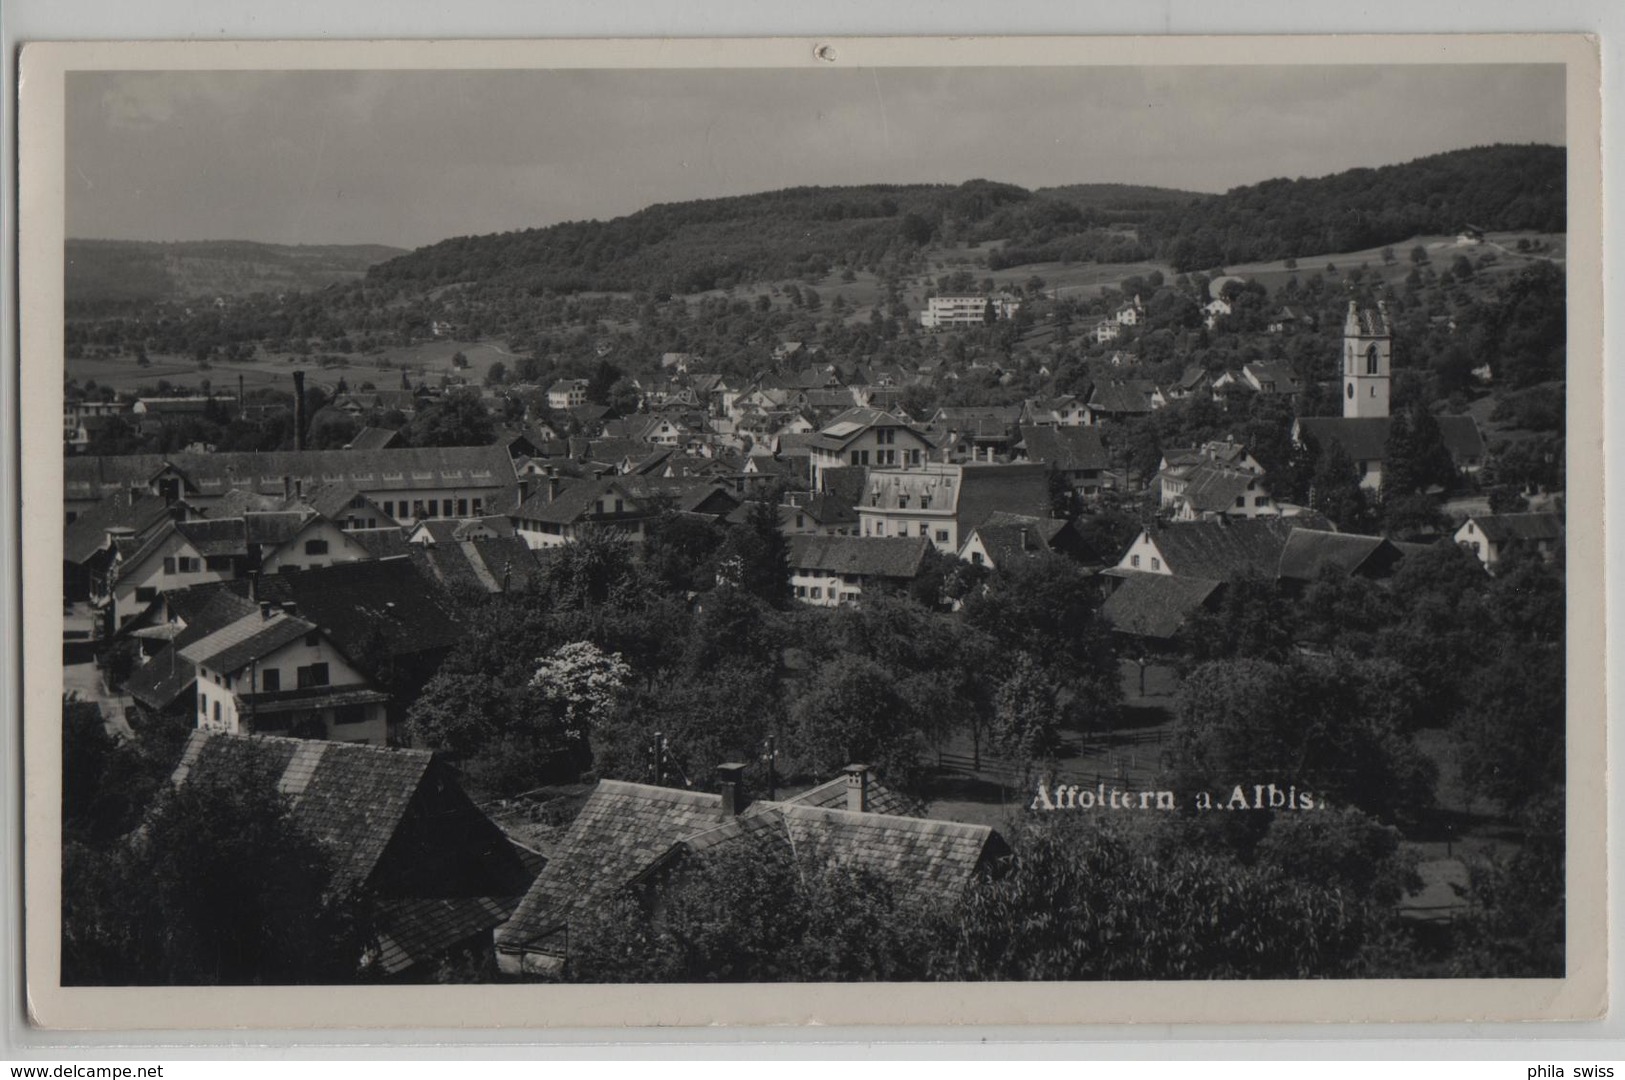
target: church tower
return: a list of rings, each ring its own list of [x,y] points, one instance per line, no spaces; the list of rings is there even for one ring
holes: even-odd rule
[[[1391,360],[1392,334],[1385,302],[1379,301],[1376,308],[1362,308],[1351,299],[1344,331],[1343,369],[1344,398],[1342,415],[1346,418],[1388,417],[1390,413]]]

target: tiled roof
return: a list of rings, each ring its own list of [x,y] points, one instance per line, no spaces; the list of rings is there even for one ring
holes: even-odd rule
[[[242,555],[247,553],[248,528],[244,519],[227,519],[219,520],[207,519],[177,523],[176,529],[200,555]]]
[[[432,545],[409,545],[409,557],[424,576],[448,588],[488,593],[521,590],[528,587],[541,571],[535,553],[517,536],[466,540],[453,540]]]
[[[1108,468],[1109,458],[1097,429],[1088,427],[1021,426],[1020,434],[1028,461],[1048,464],[1060,472],[1093,471]]]
[[[1066,522],[1050,518],[1012,514],[1000,511],[991,515],[979,526],[973,530],[996,567],[1006,564],[1013,560],[1033,556],[1042,551],[1050,550],[1053,539],[1066,528]]]
[[[348,705],[374,704],[387,702],[390,698],[386,693],[367,686],[353,685],[342,686],[328,685],[271,692],[251,693],[239,692],[234,695],[239,704],[239,710],[251,718],[293,711],[304,712],[314,706],[332,708]]]
[[[242,617],[202,639],[182,648],[181,658],[226,675],[232,674],[259,658],[316,630],[316,626],[304,619],[273,611],[268,618],[257,611]]]
[[[296,574],[263,575],[258,582],[260,598],[276,603],[294,601],[300,616],[320,626],[326,636],[352,663],[363,664],[376,651],[391,657],[411,656],[452,647],[466,634],[449,600],[406,558],[348,562],[304,570]]]
[[[314,512],[306,509],[269,512],[251,512],[243,517],[247,543],[267,548],[280,547],[297,537],[315,518]]]
[[[519,897],[455,896],[451,897],[418,897],[383,900],[377,907],[379,962],[387,974],[397,974],[436,956],[450,946],[489,932],[512,916]]]
[[[367,426],[359,430],[345,449],[352,451],[366,451],[386,449],[393,447],[399,438],[399,432],[386,428]]]
[[[1391,334],[1391,328],[1384,311],[1379,308],[1360,306],[1355,302],[1350,301],[1350,315],[1355,322],[1360,336],[1387,336]]]
[[[116,456],[74,456],[64,461],[64,492],[69,500],[94,498],[107,491],[147,485],[166,465],[186,479],[188,489],[209,498],[237,487],[262,494],[282,494],[284,477],[302,482],[307,489],[322,483],[344,482],[366,491],[402,491],[450,487],[476,489],[514,485],[513,466],[504,446],[480,447],[406,448],[375,450],[327,450],[156,454]]]
[[[1280,556],[1278,577],[1300,581],[1315,581],[1324,568],[1334,568],[1344,573],[1381,572],[1391,569],[1401,556],[1400,552],[1384,537],[1340,533],[1306,528],[1294,528],[1290,534]]]
[[[1341,443],[1354,461],[1382,461],[1386,459],[1386,445],[1391,425],[1391,417],[1348,418],[1340,417],[1305,417],[1297,421],[1301,429],[1310,435],[1322,449],[1334,442]],[[1435,417],[1444,445],[1458,465],[1469,459],[1481,459],[1485,451],[1482,436],[1473,417],[1469,415],[1447,415]]]
[[[1178,577],[1154,573],[1130,571],[1121,575],[1121,583],[1102,604],[1101,615],[1116,631],[1126,634],[1166,640],[1173,637],[1189,617],[1199,609],[1221,587],[1220,582],[1192,577]]]
[[[111,528],[131,528],[136,536],[143,536],[168,518],[168,507],[164,499],[142,492],[133,495],[127,491],[115,491],[102,498],[93,506],[81,512],[75,520],[67,525],[64,534],[64,561],[77,564],[83,563],[105,548],[107,541],[107,530]]]
[[[260,494],[242,489],[234,488],[209,506],[206,516],[211,519],[221,520],[242,517],[249,512],[269,512],[284,509],[289,501],[279,491],[275,494]]]
[[[136,668],[125,681],[123,691],[141,704],[155,710],[164,710],[189,689],[196,679],[196,666],[178,656],[177,642],[171,642],[145,663]]]
[[[926,537],[902,538],[878,538],[843,536],[797,535],[789,538],[789,562],[792,569],[910,580],[917,576],[922,562],[932,545]]]
[[[1563,536],[1563,521],[1558,515],[1550,513],[1518,513],[1477,516],[1470,519],[1492,543],[1501,543],[1511,540],[1560,540]]]
[[[721,796],[604,779],[592,794],[510,920],[496,931],[497,947],[520,948],[541,942],[580,912],[598,904],[623,887],[681,839],[719,824],[722,811]]]
[[[1173,575],[1226,582],[1248,577],[1272,581],[1277,575],[1281,554],[1296,519],[1269,517],[1249,520],[1229,519],[1183,523],[1152,530],[1150,535]]]
[[[364,549],[374,559],[383,559],[408,555],[410,546],[406,540],[405,530],[398,526],[348,531],[346,535]]]
[[[1048,518],[1051,504],[1047,467],[1040,464],[967,464],[962,467],[956,517],[962,536],[983,523],[997,511]]]
[[[1190,467],[1186,475],[1187,485],[1181,496],[1196,511],[1217,513],[1237,508],[1237,500],[1246,497],[1249,487],[1256,485],[1258,491],[1264,490],[1259,476],[1253,473],[1210,462],[1203,462]]]
[[[395,833],[432,762],[432,755],[422,751],[387,749],[331,741],[239,736],[197,731],[190,735],[173,779],[177,785],[212,768],[230,768],[256,752],[266,754],[280,771],[278,788],[292,800],[294,820],[334,853],[336,874],[342,881],[358,885],[367,881]]]
[[[1097,383],[1090,396],[1089,407],[1096,411],[1114,414],[1124,414],[1147,413],[1151,411],[1149,396],[1150,391],[1136,383],[1122,382]]]
[[[924,808],[918,801],[897,792],[870,774],[865,784],[865,807],[870,813],[909,816],[923,816]],[[847,778],[843,774],[791,797],[778,801],[783,804],[830,809],[845,809],[847,804]],[[754,810],[753,805],[746,812]]]

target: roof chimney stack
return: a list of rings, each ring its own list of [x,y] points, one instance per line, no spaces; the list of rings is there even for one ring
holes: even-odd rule
[[[729,762],[718,766],[717,770],[722,801],[722,815],[724,819],[737,816],[748,804],[744,782],[745,763]]]
[[[262,618],[265,622],[270,620],[273,606],[271,602],[262,600],[258,604]]]
[[[285,615],[292,617],[297,615],[297,605],[295,601],[288,600],[281,603],[281,609]]]
[[[843,771],[846,777],[846,810],[859,813],[868,812],[868,794],[869,766],[862,764],[852,764],[845,767]]]

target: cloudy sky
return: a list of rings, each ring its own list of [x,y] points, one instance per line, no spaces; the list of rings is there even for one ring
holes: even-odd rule
[[[66,195],[69,236],[150,240],[247,239],[287,243],[383,243],[410,247],[449,237],[620,215],[656,203],[816,184],[955,182],[981,177],[1031,186],[1120,181],[1211,192],[1276,176],[1314,176],[1491,142],[1564,143],[1563,70],[1557,66],[1459,66],[1362,67],[926,69],[779,71],[558,71],[78,73],[68,82]]]

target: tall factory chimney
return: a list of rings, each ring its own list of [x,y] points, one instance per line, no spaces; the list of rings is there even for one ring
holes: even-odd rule
[[[305,397],[304,374],[303,370],[297,370],[292,373],[294,388],[294,450],[299,451],[304,450],[305,426]]]

